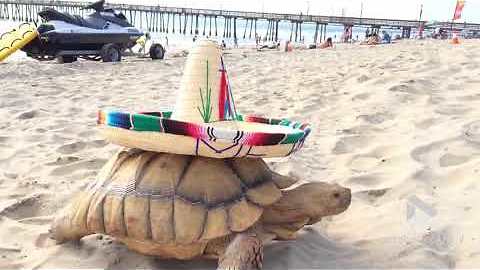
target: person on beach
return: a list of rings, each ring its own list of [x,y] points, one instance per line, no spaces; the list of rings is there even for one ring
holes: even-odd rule
[[[265,49],[277,49],[277,51],[280,47],[280,43],[279,41],[277,42],[272,42],[271,44],[267,45],[265,44],[258,47],[257,48],[258,51],[261,51]]]
[[[367,40],[360,43],[362,45],[378,45],[380,42],[379,36],[375,33],[373,33]]]
[[[226,44],[224,40],[223,39],[221,43],[221,47],[224,51],[226,48]]]
[[[329,37],[324,43],[320,44],[319,48],[322,49],[328,48],[331,47],[333,48],[333,41],[331,37]]]
[[[328,37],[326,41],[322,43],[317,45],[318,44],[313,44],[308,47],[310,49],[317,49],[315,48],[321,49],[325,49],[331,47],[333,48],[333,41],[331,37]]]
[[[291,41],[287,40],[285,44],[285,52],[289,52],[293,51],[293,45]]]
[[[234,47],[237,48],[238,48],[238,41],[237,37],[234,37]]]
[[[140,47],[138,53],[140,53],[145,54],[146,50],[146,46],[147,42],[151,39],[150,33],[148,31],[145,35],[136,40],[136,45],[137,43]],[[133,53],[133,51],[131,48],[130,51],[131,52]]]
[[[386,31],[382,31],[383,36],[382,41],[382,43],[387,44],[391,43],[391,37]]]

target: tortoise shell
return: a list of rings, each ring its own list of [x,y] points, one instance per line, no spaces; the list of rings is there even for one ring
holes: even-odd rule
[[[243,158],[231,159],[217,159],[133,150],[119,152],[107,163],[99,174],[96,181],[86,188],[71,206],[69,213],[72,226],[90,233],[104,233],[121,239],[170,245],[189,245],[206,241],[246,230],[259,220],[265,207],[278,201],[282,195],[280,186],[272,180],[273,173],[262,159]]]

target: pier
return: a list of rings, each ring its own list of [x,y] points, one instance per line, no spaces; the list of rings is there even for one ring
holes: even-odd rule
[[[422,26],[426,29],[440,27],[447,28],[453,24],[445,23],[429,24],[425,21],[365,18],[293,14],[287,14],[222,10],[140,5],[120,4],[112,4],[106,3],[107,7],[121,11],[134,26],[154,32],[210,36],[239,39],[254,38],[261,34],[264,40],[273,41],[278,41],[279,22],[288,22],[290,26],[290,41],[299,41],[302,37],[302,25],[311,24],[315,26],[313,42],[321,42],[327,38],[327,24],[344,25],[345,33],[351,33],[343,40],[348,41],[351,37],[352,27],[361,27],[370,28],[377,32],[381,29],[401,29],[403,38],[410,38],[412,31]],[[84,9],[88,2],[39,0],[0,0],[0,19],[31,22],[37,23],[41,21],[37,13],[47,7],[77,15],[84,16],[93,10]],[[462,24],[454,24],[456,30],[463,30],[480,31],[480,24]],[[267,32],[259,33],[257,26],[260,22],[267,25]]]
[[[432,23],[428,23],[427,22],[426,27],[432,29],[440,29],[448,31],[465,31],[463,30],[469,31],[480,32],[480,24],[474,23],[462,23],[442,22],[434,22]]]

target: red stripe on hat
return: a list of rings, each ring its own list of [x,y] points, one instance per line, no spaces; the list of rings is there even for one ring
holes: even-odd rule
[[[219,120],[225,120],[225,100],[227,93],[227,87],[226,76],[225,71],[222,66],[220,82],[219,104],[218,106],[219,110]]]

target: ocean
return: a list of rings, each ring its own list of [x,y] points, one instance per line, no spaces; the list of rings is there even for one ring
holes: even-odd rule
[[[151,35],[154,40],[166,46],[168,50],[180,50],[189,48],[192,44],[194,35],[190,35],[190,22],[187,20],[187,31],[186,35],[178,33],[178,19],[175,20],[176,33],[172,33],[172,23],[170,20],[169,33],[151,32]],[[242,20],[237,20],[237,36],[239,46],[251,46],[255,45],[255,35],[253,29],[251,38],[249,37],[250,33],[250,24],[246,27],[246,21]],[[312,44],[315,32],[315,24],[304,23],[302,26],[302,35],[298,37],[299,43]],[[233,38],[223,38],[223,20],[217,20],[218,32],[218,36],[214,36],[214,24],[212,21],[212,34],[211,39],[215,39],[220,43],[223,39],[228,46],[233,46],[234,42]],[[328,25],[326,37],[331,37],[336,42],[340,41],[343,31],[343,25]],[[291,31],[291,24],[285,21],[279,22],[279,38],[280,42],[285,41],[290,39]],[[0,34],[10,30],[21,23],[17,22],[5,20],[0,20]],[[257,21],[257,34],[262,38],[266,36],[268,25],[267,21]],[[358,40],[364,40],[366,28],[360,27],[354,27],[353,32],[353,39]],[[149,31],[144,27],[148,24],[144,21],[140,23],[137,19],[137,27],[145,32]],[[21,59],[25,54],[21,52],[16,52],[8,59]],[[386,30],[393,36],[401,34],[401,30]],[[203,32],[203,18],[199,22],[199,38]],[[207,36],[209,33],[209,21],[207,21],[206,32]],[[294,40],[294,33],[291,38]]]

